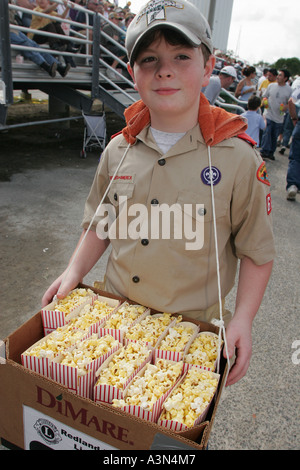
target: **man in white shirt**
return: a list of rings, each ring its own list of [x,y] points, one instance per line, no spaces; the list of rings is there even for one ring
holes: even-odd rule
[[[287,83],[290,77],[290,73],[286,70],[280,70],[277,77],[276,83],[271,83],[268,87],[264,96],[268,101],[268,107],[265,115],[267,120],[267,127],[262,137],[261,155],[263,159],[275,160],[274,153],[276,149],[277,139],[282,130],[284,118],[284,114],[288,108],[288,101],[292,93],[292,89]]]
[[[209,82],[208,86],[202,89],[202,91],[208,100],[211,105],[214,105],[217,99],[222,88],[229,89],[231,85],[237,78],[236,70],[231,66],[226,66],[222,68],[219,75],[212,75]]]

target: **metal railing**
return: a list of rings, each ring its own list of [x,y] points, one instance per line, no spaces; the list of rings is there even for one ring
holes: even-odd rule
[[[103,24],[109,23],[117,32],[125,34],[123,30],[100,14],[91,11],[76,4],[72,4],[73,8],[84,13],[86,17],[86,23],[81,23],[74,21],[69,18],[64,18],[34,11],[14,5],[8,4],[8,0],[1,0],[2,4],[0,8],[0,24],[4,25],[8,17],[8,10],[13,10],[17,12],[27,13],[63,23],[69,27],[69,33],[63,36],[64,41],[68,41],[73,45],[78,46],[80,50],[75,54],[72,52],[54,50],[43,44],[38,48],[38,52],[46,52],[56,56],[66,57],[67,56],[72,57],[76,64],[81,58],[82,64],[91,72],[92,80],[91,86],[94,98],[97,98],[99,82],[106,84],[126,97],[130,102],[134,102],[135,98],[123,88],[134,90],[134,85],[131,79],[111,67],[107,61],[108,57],[111,61],[117,60],[119,69],[127,71],[126,63],[113,54],[112,52],[101,44],[102,37],[114,44],[126,55],[126,48],[102,31]],[[14,44],[10,44],[9,35],[9,29],[17,31],[21,31],[25,34],[32,33],[54,39],[62,39],[61,35],[49,32],[34,29],[19,25],[6,25],[5,29],[0,27],[1,78],[4,83],[1,90],[6,90],[6,100],[2,91],[2,99],[7,105],[12,104],[12,88],[11,83],[13,80],[13,72],[16,65],[12,59],[12,52],[21,52],[27,50],[31,50],[37,53],[37,49]],[[113,70],[117,78],[113,80],[106,75],[106,70]],[[93,16],[93,26],[90,26],[90,16]],[[53,0],[58,4],[62,4],[61,0]],[[72,69],[72,73],[76,73],[76,69]]]
[[[11,4],[6,0],[0,0],[0,63],[1,67],[0,74],[0,121],[3,122],[3,114],[7,113],[6,108],[13,103],[14,76],[17,70],[19,75],[24,73],[24,80],[31,81],[34,89],[35,68],[21,67],[14,59],[14,54],[21,53],[28,49],[37,52],[46,52],[56,56],[61,60],[65,57],[72,57],[77,67],[71,69],[67,77],[58,79],[59,84],[68,84],[70,75],[75,83],[78,76],[78,89],[80,89],[80,73],[85,81],[85,89],[91,89],[91,99],[101,99],[105,87],[105,93],[118,94],[126,100],[127,104],[131,104],[139,98],[134,89],[134,84],[127,72],[127,64],[103,45],[103,40],[108,41],[118,48],[126,58],[126,48],[103,31],[103,26],[109,23],[116,32],[125,36],[125,31],[99,13],[91,11],[84,7],[70,2],[69,6],[85,14],[85,23],[81,23],[68,18],[64,18],[34,11]],[[74,46],[78,46],[78,52],[58,51],[50,48],[43,44],[36,48],[31,48],[10,43],[10,30],[20,31],[27,35],[31,33],[58,40],[63,38],[58,34],[34,29],[19,25],[9,24],[9,10],[23,13],[27,13],[59,22],[68,27],[70,33],[63,36],[64,41],[68,41]],[[223,90],[216,103],[217,105],[234,113],[241,114],[245,109],[245,103],[238,100],[227,90]],[[114,71],[116,79],[111,79],[107,74],[108,70]],[[49,86],[54,87],[54,81],[48,77],[47,81]],[[117,70],[109,64],[116,60],[118,64]],[[59,4],[63,4],[62,0],[51,0]]]

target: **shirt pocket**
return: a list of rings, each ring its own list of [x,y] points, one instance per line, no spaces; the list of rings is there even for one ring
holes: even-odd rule
[[[177,218],[176,222],[177,226],[176,233],[178,238],[174,237],[170,237],[169,245],[170,249],[189,257],[194,257],[198,252],[201,256],[206,253],[210,240],[213,235],[212,229],[213,215],[211,195],[210,190],[204,193],[199,193],[183,190],[178,193],[177,202]],[[221,218],[225,218],[228,212],[229,202],[215,197],[215,201],[216,221],[219,226]]]
[[[124,180],[124,181],[119,180],[113,182],[108,192],[108,197],[110,202],[113,206],[117,208],[118,207],[128,200],[132,198],[134,193],[134,185],[133,181]]]

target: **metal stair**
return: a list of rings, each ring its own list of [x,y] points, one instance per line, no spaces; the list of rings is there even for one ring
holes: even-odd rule
[[[101,101],[120,117],[124,119],[124,109],[140,98],[138,94],[134,89],[132,81],[126,72],[126,64],[120,61],[120,69],[117,78],[112,80],[107,77],[107,70],[111,68],[108,60],[116,57],[101,45],[101,29],[100,22],[108,21],[115,29],[120,30],[117,26],[105,19],[102,15],[93,13],[85,8],[75,5],[75,9],[84,10],[87,16],[94,14],[93,28],[85,24],[86,37],[73,38],[69,39],[81,46],[81,53],[71,54],[77,68],[71,68],[67,76],[63,78],[58,74],[53,79],[31,61],[23,59],[21,64],[16,57],[21,54],[23,47],[10,44],[9,10],[13,9],[28,12],[28,10],[9,4],[7,0],[0,0],[0,131],[12,127],[6,123],[9,106],[13,104],[13,90],[40,90],[49,96],[49,100],[55,98],[83,112],[90,112],[95,100]],[[53,51],[44,45],[37,49],[41,52],[49,52],[54,55],[58,51]],[[15,29],[27,33],[28,29],[21,26],[14,26]],[[19,126],[32,125],[38,125],[38,121],[19,124]],[[59,60],[63,62],[63,57],[71,53],[62,52],[58,56]],[[88,40],[88,33],[92,28],[93,34],[93,42]],[[87,53],[92,44],[93,54]],[[71,24],[77,24],[69,20],[63,20]],[[1,94],[1,85],[5,92]],[[61,0],[55,0],[58,4]],[[117,43],[111,38],[111,42]],[[57,122],[63,120],[58,118]],[[51,118],[51,122],[56,120]]]

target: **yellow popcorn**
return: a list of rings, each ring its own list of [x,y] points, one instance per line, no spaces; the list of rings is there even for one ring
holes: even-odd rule
[[[116,353],[106,367],[101,370],[96,385],[107,384],[122,389],[125,383],[131,375],[143,362],[149,358],[150,351],[144,343],[129,343],[127,347],[122,347],[120,351]]]
[[[160,336],[171,323],[175,318],[171,314],[167,313],[163,313],[159,315],[149,315],[145,317],[142,321],[130,328],[126,335],[126,339],[137,341],[143,341],[147,342],[153,346],[155,345],[157,341]]]
[[[205,333],[201,333],[195,339],[192,343],[184,359],[185,362],[190,364],[197,365],[209,368],[214,371],[215,366],[215,362],[217,358],[218,354],[218,349],[219,339],[216,334]]]
[[[114,329],[121,329],[127,331],[131,324],[145,312],[147,308],[141,305],[131,305],[126,301],[107,321],[104,327]]]
[[[195,328],[189,325],[181,324],[175,326],[170,328],[168,333],[161,343],[158,349],[172,351],[179,352],[183,351],[188,342],[195,333]]]
[[[81,342],[71,351],[66,351],[62,353],[62,358],[60,361],[61,364],[66,365],[72,367],[77,367],[79,375],[85,375],[88,371],[87,366],[93,361],[109,352],[113,348],[119,344],[111,335],[106,335],[100,338],[94,333],[92,336]]]
[[[187,373],[185,377],[178,387],[175,388],[171,394],[163,404],[163,411],[160,417],[161,420],[171,420],[179,422],[188,427],[192,427],[197,419],[204,412],[211,401],[216,391],[218,383],[218,375],[208,371],[192,368]]]
[[[68,294],[64,299],[58,299],[55,305],[55,310],[64,312],[66,316],[67,315],[76,307],[80,305],[85,301],[87,297],[90,297],[94,295],[93,291],[91,289],[79,288],[75,289]]]
[[[182,373],[183,363],[181,362],[174,363],[160,358],[155,365],[149,364],[146,365],[144,373],[135,377],[129,387],[126,393],[126,397],[124,400],[114,399],[112,403],[116,407],[120,407],[128,405],[134,405],[139,406],[145,410],[152,411],[152,408],[155,402],[173,386]]]
[[[86,332],[79,330],[75,330],[70,327],[60,327],[55,330],[35,345],[27,350],[24,354],[41,358],[47,358],[51,360],[59,353],[73,346],[80,341],[84,339],[84,336],[86,336]]]
[[[79,329],[85,330],[89,328],[92,324],[96,323],[101,320],[102,320],[113,311],[115,307],[110,306],[105,302],[99,300],[95,300],[93,305],[89,304],[84,306],[81,311],[79,316],[72,319],[69,324],[73,326],[74,328]]]

